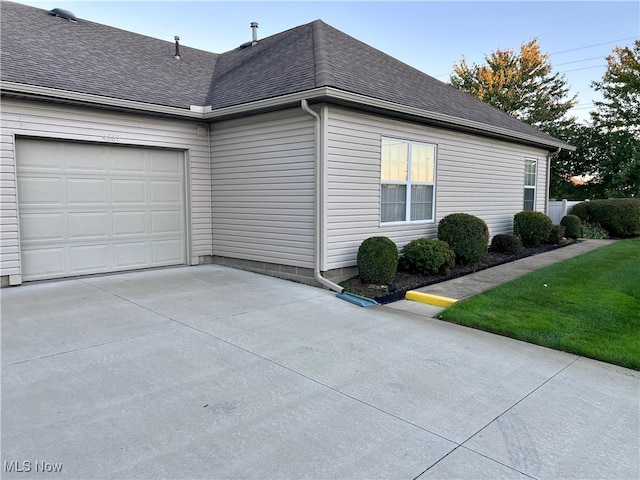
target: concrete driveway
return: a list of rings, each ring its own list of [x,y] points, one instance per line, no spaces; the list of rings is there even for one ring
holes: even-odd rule
[[[425,315],[385,307],[361,308],[336,298],[332,292],[245,272],[212,265],[169,269],[37,284],[2,290],[2,478],[173,478],[340,479],[557,478],[639,479],[640,373],[611,365],[434,320]]]

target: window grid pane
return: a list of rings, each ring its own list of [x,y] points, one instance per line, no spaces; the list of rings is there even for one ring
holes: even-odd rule
[[[385,140],[382,146],[382,180],[387,181],[406,182],[408,177],[408,144],[404,142]]]
[[[427,186],[419,185],[417,186],[412,186],[411,191],[411,216],[410,220],[414,221],[419,220],[430,220],[434,217],[432,216],[433,208],[433,186]]]
[[[381,194],[382,199],[381,204],[381,218],[382,222],[393,222],[404,221],[406,218],[406,185],[392,185],[382,185]]]
[[[411,175],[412,182],[433,183],[434,170],[435,148],[429,145],[412,144]]]
[[[531,188],[525,188],[524,191],[524,210],[527,211],[531,211],[535,210],[535,189]]]

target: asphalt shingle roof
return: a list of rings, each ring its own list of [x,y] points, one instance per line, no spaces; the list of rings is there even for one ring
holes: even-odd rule
[[[558,140],[350,36],[318,20],[260,40],[254,45],[219,54],[181,46],[182,60],[176,60],[174,43],[149,37],[80,19],[75,23],[52,16],[45,10],[2,1],[1,80],[187,109],[192,105],[209,105],[217,109],[309,90],[319,87],[329,87],[426,111],[475,122],[538,138],[544,143],[558,144]]]
[[[176,60],[174,42],[168,42],[80,19],[76,23],[49,15],[48,11],[11,2],[1,2],[1,79],[7,81],[154,104],[185,108],[193,104],[204,105],[218,55],[209,52],[181,46],[182,60]]]

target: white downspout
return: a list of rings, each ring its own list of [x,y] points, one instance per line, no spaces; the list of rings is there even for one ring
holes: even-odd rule
[[[310,108],[306,99],[301,99],[301,108],[315,119],[315,135],[316,165],[315,174],[316,178],[315,219],[315,223],[314,276],[317,281],[324,286],[339,293],[343,293],[344,288],[325,278],[321,274],[321,264],[323,230],[322,219],[322,215],[324,207],[324,196],[323,192],[324,172],[325,159],[323,150],[321,146],[322,144],[321,120],[319,115]]]
[[[551,166],[551,162],[553,157],[560,153],[561,149],[559,146],[558,149],[554,152],[549,153],[547,157],[548,158],[547,167],[545,187],[546,187],[545,206],[545,214],[549,216],[549,204],[550,184]]]

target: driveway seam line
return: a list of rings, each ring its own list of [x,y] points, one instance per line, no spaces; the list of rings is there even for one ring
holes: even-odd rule
[[[371,408],[377,411],[430,434],[434,435],[455,445],[454,449],[462,445],[457,442],[425,428],[387,411],[366,402],[336,388],[321,382],[276,361],[268,358],[222,338],[200,329],[195,326],[184,323],[171,317],[130,300],[96,285],[90,285],[92,286],[134,305],[163,317],[167,319],[199,333],[215,339],[231,346],[286,370],[332,391]]]
[[[573,360],[561,369],[551,376],[512,405],[470,436],[451,451],[439,459],[419,475],[412,480],[416,480],[421,476],[443,460],[456,450],[463,448],[473,453],[481,456],[506,467],[530,478],[534,479],[536,478],[509,465],[507,465],[499,461],[473,449],[465,445],[470,440],[491,425],[529,397],[530,396],[577,362],[577,361],[583,357],[577,356]]]

